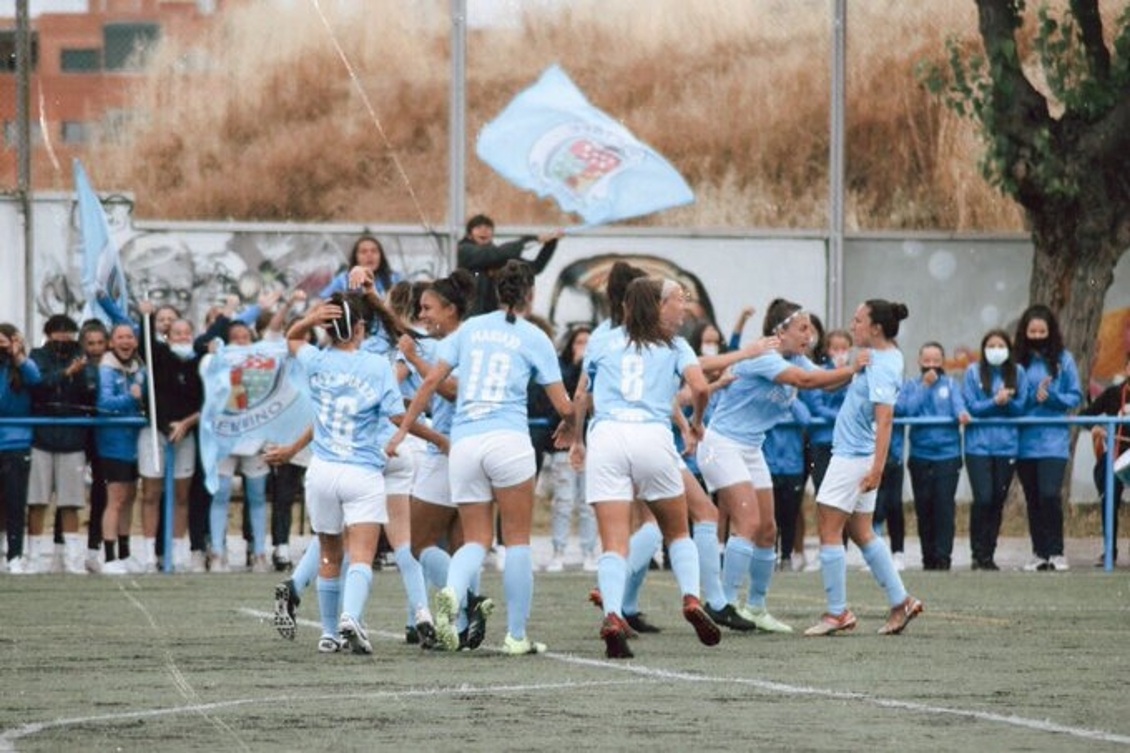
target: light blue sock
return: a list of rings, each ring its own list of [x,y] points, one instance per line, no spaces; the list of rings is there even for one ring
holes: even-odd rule
[[[847,608],[846,595],[846,560],[845,547],[841,545],[821,545],[820,552],[821,574],[827,601],[828,613],[832,615],[842,615]]]
[[[338,637],[338,627],[340,614],[341,590],[341,576],[332,579],[319,576],[316,580],[316,591],[318,596],[319,610],[322,626],[322,632],[324,636]]]
[[[775,550],[771,548],[766,548],[753,545],[749,571],[750,575],[751,585],[748,603],[750,607],[756,610],[761,610],[765,608],[767,594],[770,586],[777,559]]]
[[[661,531],[656,523],[645,523],[633,534],[629,541],[629,554],[627,559],[628,575],[622,610],[624,614],[636,614],[640,613],[639,596],[648,573],[651,561],[660,548],[663,540]]]
[[[364,563],[350,564],[345,576],[342,597],[342,613],[350,616],[359,622],[363,622],[364,609],[370,593],[373,577],[372,564]]]
[[[527,624],[531,609],[534,587],[531,550],[528,544],[518,546],[508,546],[503,577],[504,592],[507,605],[507,616],[508,632],[517,641],[525,638]]]
[[[720,610],[725,607],[727,603],[721,583],[721,560],[718,549],[717,528],[717,523],[711,522],[694,523],[693,530],[693,539],[698,552],[701,584],[701,591],[707,604],[713,609]]]
[[[226,540],[230,503],[232,492],[232,478],[228,476],[220,476],[217,490],[212,499],[209,510],[210,537],[211,537],[210,549],[212,553],[221,554],[226,553]]]
[[[473,542],[467,542],[457,550],[451,560],[446,585],[454,590],[459,605],[456,628],[460,632],[467,628],[467,619],[465,611],[466,595],[473,581],[477,579],[486,555],[486,549],[480,544]]]
[[[752,542],[745,538],[735,535],[731,535],[726,543],[721,572],[721,580],[724,597],[728,603],[735,604],[739,603],[738,591],[744,587],[746,577],[749,572],[754,549]]]
[[[244,491],[245,503],[248,507],[248,512],[252,538],[252,554],[261,555],[266,553],[267,527],[267,502],[266,497],[267,475],[244,479]]]
[[[598,560],[597,581],[601,594],[605,614],[622,614],[624,594],[627,583],[628,572],[626,559],[622,555],[612,552],[604,552]]]
[[[291,575],[291,579],[296,593],[301,595],[317,576],[320,560],[320,539],[315,535],[304,552]]]
[[[684,537],[670,543],[668,547],[668,553],[672,570],[683,596],[690,595],[699,597],[699,582],[700,578],[698,550],[689,537]]]
[[[907,592],[894,564],[888,545],[884,539],[876,537],[869,542],[861,551],[874,579],[886,592],[889,604],[893,607],[902,603],[907,598]]]
[[[427,608],[427,590],[422,567],[412,554],[410,545],[405,544],[395,550],[394,555],[396,564],[401,576],[407,599],[407,625],[414,626],[416,622],[415,614],[418,609]]]
[[[446,551],[436,546],[429,546],[421,552],[419,562],[423,571],[426,581],[436,589],[446,586],[451,557]]]

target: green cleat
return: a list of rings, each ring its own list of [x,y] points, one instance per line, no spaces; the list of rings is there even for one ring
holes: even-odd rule
[[[749,605],[738,608],[739,615],[755,625],[759,631],[773,633],[790,634],[794,632],[792,627],[782,622],[774,617],[764,608],[755,608]]]
[[[514,638],[508,633],[501,648],[502,653],[513,656],[537,654],[546,652],[547,648],[546,644],[532,641],[527,637],[519,640]]]

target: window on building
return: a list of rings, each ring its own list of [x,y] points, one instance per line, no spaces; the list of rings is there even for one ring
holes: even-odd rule
[[[137,70],[142,67],[146,53],[153,47],[160,37],[160,25],[151,23],[120,23],[118,24],[108,24],[103,27],[104,40],[103,51],[103,63],[106,71]]]
[[[3,129],[5,146],[9,148],[17,148],[19,145],[19,137],[17,125],[16,121],[5,121]],[[31,122],[29,125],[30,141],[32,145],[36,145],[42,142],[42,131],[38,122]]]
[[[91,134],[91,124],[77,121],[63,121],[61,128],[62,139],[64,143],[73,144],[81,144],[89,141]]]
[[[96,72],[101,69],[101,55],[99,49],[63,49],[61,53],[61,71],[71,73]]]
[[[0,34],[0,72],[16,72],[16,62],[17,36],[15,30],[2,30]],[[33,31],[31,35],[30,45],[31,51],[31,70],[36,71],[38,60],[38,40],[37,33]]]

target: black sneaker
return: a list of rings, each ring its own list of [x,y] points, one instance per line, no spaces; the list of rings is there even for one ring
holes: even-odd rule
[[[273,623],[280,636],[288,640],[295,640],[297,627],[296,615],[297,609],[300,604],[300,599],[294,589],[293,580],[288,580],[275,586],[275,606]]]
[[[409,645],[419,645],[421,641],[418,628],[417,626],[406,626],[405,631],[405,642]],[[434,627],[433,632],[434,634]]]
[[[486,636],[487,619],[494,610],[494,602],[486,597],[468,592],[466,609],[468,621],[466,647],[472,650],[477,649],[482,643]]]
[[[417,642],[423,650],[430,650],[434,648],[438,641],[438,635],[432,623],[423,621],[417,623],[414,629],[417,636]]]
[[[710,618],[717,624],[741,632],[749,632],[757,630],[757,625],[753,622],[742,617],[737,610],[732,604],[728,604],[723,608],[719,610],[714,610],[708,603],[702,606]]]
[[[624,614],[624,618],[628,625],[638,634],[651,633],[660,633],[661,629],[647,621],[644,617],[643,613],[637,613],[635,614]]]

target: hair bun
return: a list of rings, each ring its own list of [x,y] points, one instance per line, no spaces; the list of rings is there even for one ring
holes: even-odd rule
[[[897,320],[900,321],[907,319],[909,315],[908,307],[902,303],[892,303],[892,312]]]

